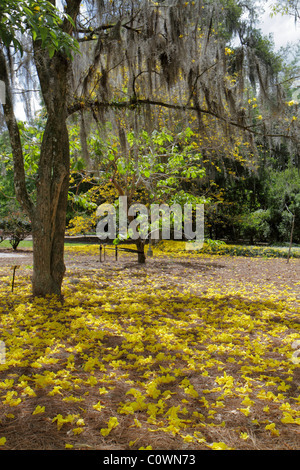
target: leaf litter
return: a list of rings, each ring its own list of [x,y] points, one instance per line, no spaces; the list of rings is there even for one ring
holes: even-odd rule
[[[217,450],[221,449],[252,450],[299,449],[300,417],[300,372],[297,354],[292,346],[300,337],[299,305],[300,279],[300,259],[270,259],[158,252],[143,267],[137,264],[132,254],[123,253],[115,263],[113,254],[100,264],[95,246],[66,248],[67,272],[63,287],[64,300],[53,297],[32,299],[30,292],[30,259],[24,259],[17,272],[14,293],[10,292],[11,270],[3,260],[0,269],[0,339],[6,346],[6,362],[0,365],[0,444],[2,449],[77,449],[136,450],[140,449]]]

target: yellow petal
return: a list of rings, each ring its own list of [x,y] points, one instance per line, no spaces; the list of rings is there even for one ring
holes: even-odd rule
[[[0,438],[0,446],[1,446],[5,445],[6,441],[6,439],[7,438],[4,437]]]

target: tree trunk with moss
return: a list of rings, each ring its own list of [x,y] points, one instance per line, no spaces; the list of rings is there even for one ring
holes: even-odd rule
[[[32,219],[33,251],[33,295],[61,294],[61,287],[65,271],[64,256],[64,242],[69,181],[69,150],[68,133],[62,109],[60,119],[49,118],[46,126],[40,158],[45,164],[40,166],[39,178],[37,184],[37,200]],[[46,164],[52,161],[51,167]]]
[[[59,53],[51,59],[37,46],[35,50],[35,61],[48,115],[41,148],[37,184],[37,200],[32,219],[33,251],[34,264],[33,279],[33,295],[60,294],[65,271],[64,256],[64,242],[69,181],[69,171],[70,161],[68,132],[66,123],[67,117],[68,74],[69,64],[68,59]]]

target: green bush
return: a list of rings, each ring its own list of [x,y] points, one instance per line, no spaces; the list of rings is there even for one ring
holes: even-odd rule
[[[270,224],[269,226],[270,218],[270,210],[259,209],[254,212],[245,214],[241,217],[240,228],[242,238],[251,240],[249,241],[253,244],[255,240],[263,241],[267,241],[270,235]]]
[[[208,253],[220,255],[240,256],[251,257],[281,258],[287,258],[288,250],[284,248],[260,247],[254,246],[232,245],[224,245],[221,247],[215,248],[204,244],[203,249],[198,253]],[[291,252],[291,257],[300,258],[300,249],[295,248]]]
[[[200,250],[187,252],[185,249],[185,242],[176,242],[163,240],[157,245],[157,249],[163,252],[178,253],[188,253],[194,255],[199,254],[199,255],[203,254],[236,256],[253,257],[280,258],[287,258],[288,252],[288,248],[272,247],[246,246],[242,245],[228,245],[225,243],[220,241],[206,240],[203,246]],[[300,248],[292,248],[290,257],[300,258]]]
[[[285,242],[289,241],[290,237],[293,214],[295,215],[295,223],[293,239],[295,243],[300,243],[300,178],[298,170],[295,168],[289,168],[281,172],[270,171],[268,187],[268,192],[267,201],[270,213],[269,221],[270,231],[270,240],[273,241]]]

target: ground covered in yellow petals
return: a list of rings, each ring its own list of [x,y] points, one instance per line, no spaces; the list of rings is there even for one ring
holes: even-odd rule
[[[156,252],[143,267],[136,264],[135,255],[122,253],[116,263],[111,252],[104,263],[99,263],[97,247],[66,247],[67,272],[63,288],[64,298],[62,303],[57,298],[33,299],[30,294],[31,256],[29,251],[16,269],[15,290],[11,293],[13,258],[0,266],[0,340],[5,344],[6,358],[0,367],[0,449],[154,449],[202,450],[217,449],[300,449],[300,366],[294,344],[300,337],[300,260],[250,258],[197,254],[193,252],[182,254]]]

